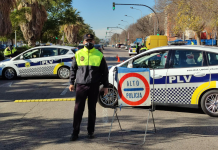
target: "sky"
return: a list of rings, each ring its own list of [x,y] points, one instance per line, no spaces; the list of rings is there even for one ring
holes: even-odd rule
[[[150,7],[153,7],[155,3],[154,0],[72,0],[72,6],[77,9],[80,13],[80,16],[84,18],[85,23],[89,24],[95,32],[96,36],[99,38],[104,39],[106,35],[107,34],[105,33],[110,31],[110,32],[120,33],[123,31],[120,29],[113,29],[107,30],[107,27],[114,27],[118,26],[122,28],[124,28],[128,27],[128,24],[131,24],[141,18],[141,13],[143,17],[144,16],[149,14],[153,11],[146,7],[142,6],[133,6],[117,5],[115,6],[115,10],[113,12],[113,2],[123,4],[142,4],[146,5]],[[137,9],[131,9],[130,7],[136,8]],[[131,16],[132,17],[127,17],[127,16]],[[108,37],[109,33],[107,35]],[[122,21],[127,21],[125,22]],[[122,24],[120,25],[117,24]]]

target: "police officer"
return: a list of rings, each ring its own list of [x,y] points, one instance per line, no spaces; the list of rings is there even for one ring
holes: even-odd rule
[[[12,50],[12,46],[10,46],[6,47],[6,49],[4,51],[4,55],[5,59],[12,57],[14,57],[16,52],[16,50],[14,47]]]
[[[139,43],[137,43],[136,47],[136,51],[138,55],[139,53]]]
[[[142,49],[141,47],[140,52],[141,53],[145,51],[148,50],[146,46],[142,45]]]
[[[105,95],[109,92],[107,88],[109,83],[108,80],[108,68],[105,60],[102,53],[96,49],[94,47],[94,36],[91,34],[86,34],[85,36],[84,34],[84,38],[83,45],[84,43],[84,48],[79,50],[75,55],[75,57],[72,62],[71,70],[70,83],[69,90],[72,91],[74,90],[74,83],[76,79],[76,99],[74,111],[73,128],[73,132],[71,136],[70,140],[73,141],[77,140],[80,130],[80,125],[81,123],[85,105],[85,103],[88,96],[88,128],[87,126],[88,134],[88,138],[94,138],[94,134],[96,115],[96,105],[99,93],[99,89],[100,81],[104,86],[103,90]]]

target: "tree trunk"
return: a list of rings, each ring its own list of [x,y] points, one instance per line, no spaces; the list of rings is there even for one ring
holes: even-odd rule
[[[197,38],[197,45],[201,45],[201,32],[196,32]]]
[[[34,39],[29,39],[28,42],[28,46],[30,46],[35,47],[36,45],[36,40]]]

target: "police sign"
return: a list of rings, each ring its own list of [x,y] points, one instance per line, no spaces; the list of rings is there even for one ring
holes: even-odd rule
[[[141,69],[135,68],[123,68],[119,67],[118,70],[118,89],[119,97],[118,101],[119,105],[126,106],[149,106],[151,105],[150,90],[150,70],[145,68],[139,68]]]

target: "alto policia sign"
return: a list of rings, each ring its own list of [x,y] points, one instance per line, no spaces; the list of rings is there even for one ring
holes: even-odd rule
[[[150,70],[145,68],[123,68],[119,67],[118,70],[118,91],[119,95],[118,100],[118,104],[124,106],[151,106],[150,89]]]

